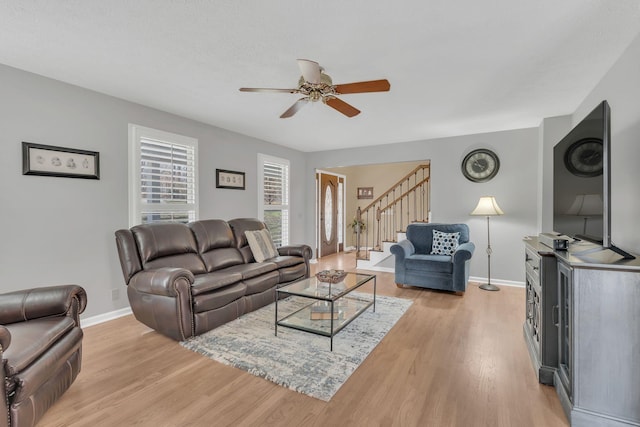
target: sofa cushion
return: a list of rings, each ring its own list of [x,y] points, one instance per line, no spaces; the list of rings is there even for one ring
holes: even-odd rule
[[[243,278],[241,272],[221,271],[217,271],[209,273],[197,275],[191,287],[191,292],[194,296],[210,292],[229,285],[240,282]]]
[[[199,274],[206,273],[206,269],[199,255],[194,253],[190,253],[186,254],[180,254],[158,258],[144,264],[144,270],[151,270],[161,268],[169,268],[180,267],[190,271],[194,274]]]
[[[227,221],[233,232],[236,245],[236,247],[240,251],[246,264],[254,261],[254,258],[246,237],[245,231],[250,230],[259,230],[266,229],[266,225],[260,220],[253,218],[238,218]]]
[[[193,232],[197,243],[197,247],[208,272],[209,272],[244,263],[244,259],[236,247],[233,232],[227,222],[223,220],[202,220],[187,224]]]
[[[459,243],[460,232],[447,233],[439,231],[440,230],[432,230],[433,234],[433,238],[431,254],[436,255],[452,255],[458,247]]]
[[[306,264],[302,263],[286,267],[282,267],[278,270],[280,277],[279,284],[283,284],[305,277],[307,270]]]
[[[237,273],[241,274],[243,280],[248,279],[276,270],[278,267],[276,263],[267,261],[260,263],[252,262],[252,263],[233,266],[219,271],[222,273],[228,272]]]
[[[253,218],[238,218],[227,221],[232,230],[234,235],[236,246],[238,249],[249,245],[246,238],[245,231],[250,230],[261,230],[266,228],[266,225],[261,221],[257,219]]]
[[[244,280],[243,282],[246,286],[246,295],[250,295],[260,293],[272,288],[276,287],[279,282],[280,277],[278,271],[272,271],[272,272],[265,274],[249,279]]]
[[[193,319],[194,325],[194,331],[196,335],[199,335],[231,321],[237,318],[246,312],[246,298],[240,298],[221,307],[197,313],[194,313]]]
[[[304,258],[296,256],[277,256],[267,260],[268,262],[272,262],[276,264],[278,268],[282,268],[296,265],[304,263]]]
[[[205,266],[198,253],[196,241],[191,229],[184,224],[172,223],[158,223],[154,224],[143,224],[131,228],[139,251],[144,270],[163,267],[174,267],[179,266],[189,270],[193,273],[198,274],[206,272]]]
[[[11,334],[12,339],[11,344],[4,352],[4,359],[6,359],[6,371],[8,376],[12,376],[20,372],[32,363],[44,353],[63,336],[73,329],[75,325],[74,320],[70,317],[54,317],[38,319],[10,324],[4,326]]]
[[[221,248],[217,249],[214,249],[200,255],[205,264],[207,271],[210,272],[220,270],[235,265],[244,264],[244,260],[238,249],[234,248]]]
[[[262,262],[265,260],[278,256],[278,251],[272,240],[270,233],[265,229],[261,230],[245,231],[245,234],[252,253],[256,262]]]
[[[68,383],[72,382],[74,378],[74,374],[69,366],[63,366],[70,363],[73,353],[79,351],[81,347],[83,332],[79,327],[73,327],[69,332],[52,344],[50,348],[36,360],[19,373],[15,375],[13,379],[16,386],[12,404],[16,405],[25,400],[33,399],[35,395],[42,391],[44,384],[48,382],[53,374],[61,370],[66,378]]]
[[[453,273],[453,268],[452,257],[445,255],[416,255],[418,254],[410,256],[405,259],[405,266],[407,270],[442,273]]]
[[[188,226],[192,231],[197,242],[198,252],[204,253],[213,249],[234,247],[235,243],[233,233],[230,227],[226,221],[222,220],[210,219],[212,220],[200,220],[189,223]]]
[[[246,292],[246,285],[242,282],[216,289],[211,292],[194,296],[193,301],[193,305],[194,313],[201,313],[223,307],[234,301],[243,297]]]

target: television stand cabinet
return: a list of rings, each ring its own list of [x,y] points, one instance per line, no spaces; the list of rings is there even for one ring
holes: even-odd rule
[[[525,246],[526,292],[526,317],[523,326],[523,331],[528,350],[539,382],[548,385],[553,385],[553,377],[558,365],[558,330],[555,323],[553,310],[557,305],[557,262],[552,250],[548,247],[538,242],[528,241]]]
[[[593,426],[640,426],[640,260],[623,258],[615,252],[585,241],[572,243],[567,251],[556,251],[539,243],[536,237],[525,238],[525,264],[527,284],[527,313],[523,329],[530,355],[540,382],[554,385],[566,415],[572,427]]]

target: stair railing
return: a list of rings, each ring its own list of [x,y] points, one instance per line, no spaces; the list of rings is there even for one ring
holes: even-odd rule
[[[430,209],[429,202],[430,169],[428,164],[417,167],[393,185],[376,199],[364,208],[358,207],[356,218],[366,224],[366,228],[357,234],[356,255],[358,259],[369,259],[370,250],[381,251],[383,242],[395,242],[398,232],[404,232],[408,224],[415,222],[427,222]]]

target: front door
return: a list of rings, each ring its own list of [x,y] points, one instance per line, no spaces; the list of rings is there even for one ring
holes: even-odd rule
[[[320,234],[321,256],[326,256],[337,252],[338,240],[337,220],[338,214],[337,194],[338,192],[338,177],[321,173],[320,176],[320,191],[319,195],[320,213]]]

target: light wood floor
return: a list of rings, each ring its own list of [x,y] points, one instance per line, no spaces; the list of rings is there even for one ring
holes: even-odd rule
[[[498,292],[485,292],[472,283],[463,296],[415,288],[397,289],[391,273],[377,273],[379,294],[414,299],[414,304],[328,403],[286,389],[237,369],[220,364],[183,348],[179,344],[152,331],[128,316],[85,329],[82,371],[70,389],[47,413],[39,426],[306,426],[518,426],[569,426],[554,389],[537,383],[522,334],[525,299],[523,288],[504,287]],[[314,269],[332,268],[355,269],[354,254],[325,257]]]

